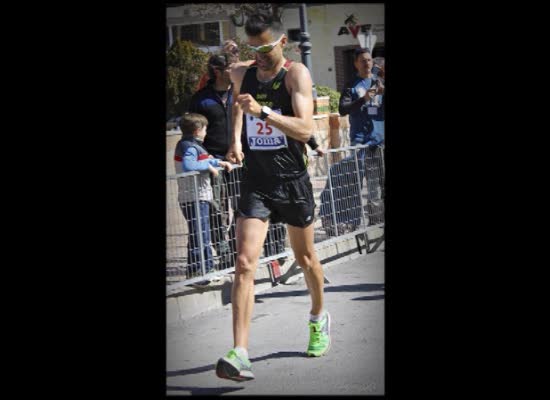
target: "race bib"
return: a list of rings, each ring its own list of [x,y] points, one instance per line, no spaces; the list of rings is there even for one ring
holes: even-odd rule
[[[269,123],[246,113],[246,123],[247,139],[249,147],[252,150],[266,151],[279,149],[288,147],[286,135],[276,127],[269,125]],[[281,114],[281,110],[277,109],[272,111],[278,114]]]

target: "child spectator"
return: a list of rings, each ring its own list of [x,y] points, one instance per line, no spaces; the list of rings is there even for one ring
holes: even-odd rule
[[[213,158],[202,145],[206,134],[207,120],[204,116],[194,113],[185,113],[179,123],[183,135],[176,146],[174,159],[176,173],[195,171],[200,172],[196,177],[196,188],[194,184],[194,177],[190,176],[178,178],[178,201],[183,214],[187,221],[189,234],[187,255],[188,261],[188,279],[201,272],[200,257],[201,250],[199,236],[202,231],[202,247],[204,251],[205,273],[213,272],[214,268],[210,239],[209,208],[213,195],[209,172],[217,177],[218,171],[215,167],[222,167],[228,171],[232,168],[230,163]],[[199,216],[196,211],[196,201],[197,197],[199,201]]]

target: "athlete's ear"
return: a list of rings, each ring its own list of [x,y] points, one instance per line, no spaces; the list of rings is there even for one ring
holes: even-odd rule
[[[284,48],[286,46],[288,39],[286,35],[287,34],[284,34],[282,39],[281,40],[282,48]]]

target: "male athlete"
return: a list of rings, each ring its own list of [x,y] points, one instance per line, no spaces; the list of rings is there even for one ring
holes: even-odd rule
[[[323,309],[323,271],[314,249],[314,232],[313,227],[315,206],[311,183],[306,167],[305,143],[311,138],[313,127],[313,117],[312,80],[308,69],[301,63],[292,63],[283,57],[283,48],[288,40],[280,24],[263,15],[251,15],[245,25],[249,48],[255,52],[255,64],[237,66],[232,72],[235,104],[233,114],[232,142],[226,157],[230,162],[243,165],[243,173],[237,223],[237,261],[232,293],[233,328],[234,347],[215,364],[217,377],[241,381],[254,379],[248,355],[248,339],[254,302],[254,278],[269,222],[283,222],[287,224],[290,243],[297,262],[303,270],[312,303],[309,321],[310,338],[306,353],[310,356],[322,356],[330,349],[330,314]]]

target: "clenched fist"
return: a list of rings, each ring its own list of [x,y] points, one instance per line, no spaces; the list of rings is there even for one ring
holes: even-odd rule
[[[229,149],[226,155],[225,159],[229,161],[229,162],[233,164],[242,165],[242,161],[244,157],[244,153],[242,151],[242,145],[240,141],[239,142],[232,144]]]
[[[261,111],[261,107],[255,99],[249,94],[241,94],[236,97],[235,102],[237,104],[241,107],[244,113],[249,114],[256,117],[260,117]]]

